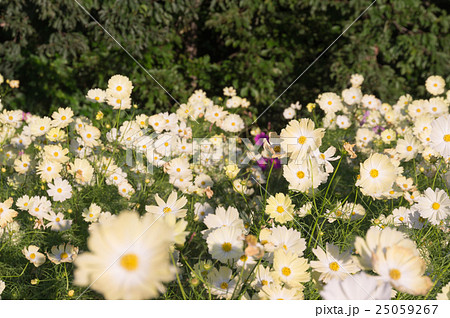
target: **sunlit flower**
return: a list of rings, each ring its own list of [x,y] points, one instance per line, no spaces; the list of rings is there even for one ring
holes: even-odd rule
[[[44,263],[46,259],[45,255],[39,252],[38,253],[39,247],[33,245],[29,245],[31,246],[25,247],[22,251],[22,252],[27,259],[36,267],[38,267]]]
[[[266,213],[272,218],[276,221],[283,224],[293,219],[294,210],[294,206],[289,196],[287,196],[282,193],[278,193],[274,196],[270,196],[267,200]]]
[[[320,293],[323,299],[328,300],[387,300],[391,298],[391,287],[389,283],[381,282],[377,277],[368,275],[363,272],[349,276],[343,280],[337,279],[333,279],[328,282]]]
[[[428,276],[421,276],[424,274],[426,267],[425,262],[410,249],[396,245],[383,249],[379,248],[373,256],[374,271],[381,276],[381,279],[392,284],[393,287],[399,291],[415,295],[426,295],[433,284]]]
[[[313,252],[320,261],[311,261],[311,266],[313,269],[321,274],[319,278],[322,281],[326,283],[334,278],[343,279],[350,275],[355,273],[360,270],[352,260],[350,252],[339,253],[339,247],[332,244],[326,243],[326,252],[320,247],[313,249]]]
[[[445,83],[444,79],[440,76],[431,76],[427,78],[425,85],[428,92],[433,95],[439,95],[443,93],[444,93]]]
[[[207,239],[208,249],[213,259],[217,259],[221,262],[225,263],[229,261],[238,259],[243,253],[243,240],[241,235],[242,231],[231,226],[214,229],[208,236]]]
[[[274,262],[273,266],[274,270],[273,274],[275,279],[283,283],[288,287],[297,287],[302,283],[310,281],[310,275],[307,271],[309,267],[307,260],[304,258],[299,257],[296,254],[288,252],[287,253],[280,249],[275,251],[274,256]]]
[[[162,221],[152,214],[147,214],[142,218],[135,212],[124,211],[111,221],[98,225],[92,230],[88,239],[89,252],[85,252],[79,255],[74,263],[76,266],[74,284],[82,286],[88,286],[92,289],[104,295],[105,299],[145,299],[157,297],[159,293],[163,293],[165,289],[163,283],[170,282],[174,277],[175,270],[170,263],[169,254],[169,246],[171,242],[170,228]]]
[[[177,200],[177,192],[172,191],[168,198],[166,203],[160,198],[158,194],[155,195],[155,199],[158,206],[152,205],[145,206],[145,210],[149,213],[161,215],[165,215],[169,213],[174,215],[179,218],[185,217],[188,209],[183,209],[187,202],[187,199],[183,196]]]
[[[53,185],[52,183],[48,183],[49,190],[47,190],[48,195],[51,196],[54,201],[57,201],[62,202],[72,197],[72,187],[67,180],[64,180],[60,178],[55,178],[53,182]]]
[[[436,225],[440,225],[442,221],[446,220],[450,215],[450,199],[445,191],[440,189],[433,190],[429,188],[425,190],[424,194],[417,199],[417,207],[421,216],[428,219],[431,224]]]
[[[69,244],[62,244],[58,246],[53,246],[51,249],[51,253],[47,252],[47,256],[49,260],[55,264],[66,263],[72,263],[76,258],[78,254],[78,247],[74,247],[73,245]]]

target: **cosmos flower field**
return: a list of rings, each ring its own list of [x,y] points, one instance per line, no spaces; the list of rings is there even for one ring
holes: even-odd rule
[[[450,135],[450,93],[442,76],[430,76],[424,84],[429,98],[417,99],[407,94],[392,97],[395,103],[389,104],[364,91],[364,75],[354,74],[343,92],[325,92],[304,106],[294,102],[282,112],[285,120],[278,131],[259,126],[256,115],[248,111],[251,101],[238,96],[234,87],[225,87],[222,96],[209,96],[201,89],[175,107],[175,112],[149,113],[133,103],[133,81],[122,75],[111,76],[107,87],[86,91],[86,104],[100,108],[88,118],[63,107],[43,117],[0,105],[0,297],[5,299],[215,299],[267,300],[286,299],[343,299],[394,300],[449,299]],[[7,81],[11,88],[18,86],[19,82]]]

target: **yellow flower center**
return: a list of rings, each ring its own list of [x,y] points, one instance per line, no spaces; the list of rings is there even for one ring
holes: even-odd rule
[[[7,118],[11,121],[14,119],[12,118],[14,117],[10,116]]]
[[[432,205],[432,207],[434,210],[438,210],[440,208],[440,204],[436,202],[435,201]]]
[[[95,98],[96,101],[99,101],[100,98],[97,96]]]
[[[222,244],[222,247],[223,251],[228,252],[230,252],[232,248],[232,247],[231,243],[226,242]]]
[[[432,107],[432,111],[435,112],[437,111],[437,107]]]
[[[58,216],[55,220],[56,222],[60,222],[60,218]]]
[[[264,286],[268,285],[268,281],[266,280],[262,280],[261,283],[262,286]]]
[[[392,269],[391,271],[390,269],[389,276],[392,278],[390,279],[396,280],[400,279],[401,275],[400,271],[396,269]]]
[[[32,254],[31,253],[29,257],[31,258],[29,259],[35,259],[36,255],[33,253]]]
[[[297,172],[297,176],[299,179],[303,179],[305,175],[303,171],[299,171]]]
[[[328,101],[328,105],[332,105],[332,101]]]
[[[450,142],[450,134],[446,134],[445,136],[444,134],[443,140],[446,142]]]
[[[66,116],[62,116],[61,119],[62,121],[63,119],[63,121],[67,119],[67,117]]]
[[[116,89],[117,91],[121,91],[122,89],[122,87],[121,86],[117,86]]]
[[[177,168],[176,171],[179,172],[182,170],[179,168]]]
[[[45,130],[45,128],[46,127],[42,126],[40,128],[41,131]]]
[[[120,265],[125,269],[128,271],[133,271],[137,269],[139,263],[138,256],[134,254],[127,254],[123,256],[122,256],[120,261]]]
[[[288,276],[292,273],[291,272],[290,268],[286,267],[283,267],[281,271],[284,276]]]
[[[404,218],[403,217],[399,217],[399,220],[403,222],[404,220]]]
[[[339,210],[337,211],[336,212],[336,216],[341,216],[342,214],[343,213]]]
[[[222,290],[223,289],[228,289],[228,283],[224,282],[222,282],[220,286]]]
[[[303,145],[303,143],[304,145],[306,141],[306,137],[304,136],[302,136],[298,138],[298,143]]]
[[[59,153],[58,152],[54,152],[54,157],[58,157],[59,155]]]
[[[62,193],[62,189],[60,188],[58,188],[57,191],[58,193]]]
[[[53,169],[51,167],[47,167],[47,171],[51,171]]]
[[[171,212],[171,208],[169,207],[165,207],[163,210],[164,213],[170,213]]]
[[[246,255],[242,255],[240,258],[240,259],[242,262],[246,262],[248,258]]]
[[[329,268],[333,271],[338,271],[340,267],[337,262],[333,262],[329,264]]]
[[[60,255],[61,260],[62,259],[64,259],[68,258],[68,254],[64,252]]]
[[[89,132],[86,136],[87,138],[91,138],[92,136]]]
[[[284,208],[282,206],[278,206],[276,210],[277,212],[281,214],[282,213],[284,212]]]
[[[378,176],[379,174],[378,170],[374,169],[373,168],[370,172],[370,176],[373,178],[379,177]]]
[[[413,148],[410,146],[409,146],[405,149],[408,151],[412,151]]]

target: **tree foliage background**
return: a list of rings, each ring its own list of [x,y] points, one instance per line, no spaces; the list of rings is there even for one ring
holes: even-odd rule
[[[209,94],[220,94],[223,87],[233,85],[240,96],[247,97],[260,113],[269,105],[353,22],[372,2],[368,0],[242,0],[238,1],[220,0],[178,0],[156,1],[130,0],[76,0],[133,56],[179,101],[183,102],[196,89],[203,89]],[[2,98],[5,105],[43,114],[62,106],[70,106],[82,112],[89,106],[84,97],[88,89],[95,87],[105,87],[109,77],[117,73],[129,76],[135,85],[134,102],[148,111],[170,110],[175,103],[119,46],[110,36],[80,8],[75,0],[0,0],[0,71],[6,78],[19,79],[22,87],[14,94]],[[274,105],[262,120],[275,122],[280,115],[281,109],[298,100],[303,104],[314,101],[320,92],[345,88],[351,74],[357,72],[365,76],[364,92],[374,94],[388,102],[393,102],[403,93],[410,93],[416,97],[424,95],[424,82],[429,75],[438,74],[450,81],[450,18],[445,9],[447,0],[435,1],[409,0],[378,0]]]

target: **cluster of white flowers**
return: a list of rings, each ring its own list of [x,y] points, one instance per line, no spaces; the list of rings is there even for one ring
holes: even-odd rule
[[[298,101],[283,111],[283,116],[289,121],[279,134],[247,126],[252,120],[247,99],[238,96],[235,87],[224,87],[223,98],[210,99],[203,90],[197,90],[173,112],[127,116],[126,110],[134,106],[131,99],[133,83],[124,75],[110,77],[106,91],[98,88],[87,91],[87,99],[98,107],[111,106],[115,120],[107,123],[101,110],[94,119],[75,115],[70,108],[60,108],[49,117],[27,114],[19,110],[2,110],[0,114],[0,152],[1,182],[6,182],[9,191],[0,200],[0,241],[9,244],[35,266],[63,266],[74,272],[74,286],[88,286],[108,299],[153,299],[166,291],[166,285],[176,279],[184,297],[183,285],[189,283],[194,291],[223,299],[301,299],[313,292],[325,299],[390,299],[397,292],[418,296],[428,294],[434,283],[425,275],[428,259],[426,253],[418,248],[410,234],[428,227],[443,235],[448,232],[450,201],[446,187],[450,187],[450,136],[449,93],[444,98],[445,82],[440,76],[430,76],[424,86],[434,96],[427,100],[416,100],[405,94],[392,106],[372,95],[362,94],[363,75],[355,74],[350,79],[351,87],[344,89],[341,95],[327,91],[305,107],[310,112],[324,112],[322,127],[310,118],[296,118],[302,107]],[[61,239],[50,245],[42,241],[22,243],[22,238],[29,233],[52,233]],[[359,233],[353,243],[325,235],[328,230],[346,228],[351,235],[354,227]],[[383,200],[399,203],[381,211],[373,211],[371,204],[382,204]],[[341,163],[355,175],[340,176]],[[437,298],[448,299],[448,283]],[[255,137],[255,145],[243,137],[248,131]],[[0,281],[0,295],[10,283]],[[80,250],[80,239],[85,239],[86,250]],[[425,185],[419,179],[433,180]],[[74,246],[73,235],[80,235]],[[336,196],[335,189],[345,189]],[[352,184],[335,184],[344,180]]]

